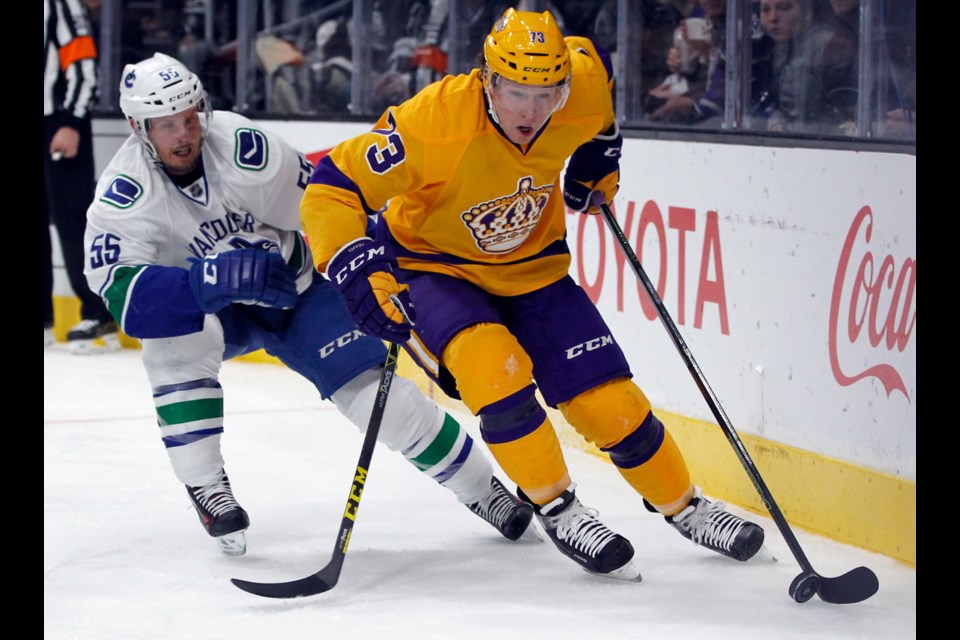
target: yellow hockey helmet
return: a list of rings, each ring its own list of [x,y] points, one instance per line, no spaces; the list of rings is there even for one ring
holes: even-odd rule
[[[484,43],[484,57],[489,72],[519,84],[543,86],[558,86],[568,82],[570,75],[570,56],[561,31],[553,15],[548,10],[541,13],[516,11],[511,7],[498,19]]]

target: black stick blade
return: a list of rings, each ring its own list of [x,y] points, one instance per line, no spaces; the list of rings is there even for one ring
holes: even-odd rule
[[[288,582],[272,583],[260,583],[237,579],[231,579],[232,583],[242,590],[255,595],[271,598],[284,599],[313,596],[328,591],[336,585],[336,581],[330,582],[326,581],[317,573],[304,578]]]
[[[398,361],[400,347],[398,343],[391,343],[381,373],[375,401],[362,446],[331,559],[327,565],[315,573],[302,579],[279,583],[259,583],[231,578],[233,584],[244,591],[264,597],[277,598],[295,598],[316,595],[332,589],[338,582],[356,518],[368,471],[376,443],[392,382]]]
[[[820,584],[817,593],[823,601],[835,604],[847,604],[861,602],[873,596],[879,590],[879,582],[875,573],[867,567],[862,566],[851,570],[844,574],[834,578],[820,577]]]

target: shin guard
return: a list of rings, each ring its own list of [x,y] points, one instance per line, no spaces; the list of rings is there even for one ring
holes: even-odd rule
[[[603,384],[580,395],[559,407],[566,418],[582,435],[609,455],[619,472],[636,491],[663,513],[670,514],[680,510],[688,503],[694,492],[686,465],[678,446],[652,411],[649,401],[636,384],[625,378]]]
[[[444,364],[456,379],[459,392],[466,406],[481,418],[481,433],[491,452],[509,477],[535,502],[544,504],[560,495],[571,484],[557,435],[545,411],[536,400],[531,361],[516,339],[504,326],[496,324],[479,324],[462,331],[450,343],[444,351]]]
[[[530,386],[517,394],[481,411],[481,433],[491,452],[507,474],[523,491],[526,496],[537,504],[545,504],[560,495],[571,483],[557,434],[545,411],[534,397],[534,387]]]
[[[659,445],[654,449],[649,451],[651,457],[634,467],[622,466],[615,456],[622,453],[630,458],[629,443],[621,449],[622,442],[608,451],[618,470],[631,486],[662,514],[671,515],[678,512],[688,504],[693,496],[694,490],[687,467],[677,444],[656,417],[651,413],[649,422],[656,422],[657,428],[647,422],[636,431],[640,432],[645,429],[659,429],[662,434]]]

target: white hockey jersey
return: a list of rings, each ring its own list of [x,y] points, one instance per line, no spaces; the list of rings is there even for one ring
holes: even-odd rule
[[[313,168],[306,158],[277,136],[261,128],[243,116],[229,112],[216,111],[201,153],[202,173],[195,182],[181,189],[149,156],[137,138],[131,135],[116,153],[98,182],[95,197],[88,211],[85,244],[88,253],[85,274],[92,290],[99,293],[126,334],[140,338],[158,338],[191,333],[202,328],[203,316],[189,288],[186,275],[193,262],[209,255],[239,248],[258,247],[277,250],[298,275],[298,288],[302,293],[312,281],[313,261],[300,230],[299,203]]]

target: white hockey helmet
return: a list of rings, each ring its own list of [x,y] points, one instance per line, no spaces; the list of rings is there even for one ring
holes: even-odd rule
[[[180,113],[195,107],[199,107],[202,131],[206,135],[212,115],[206,93],[199,78],[178,60],[161,53],[156,53],[151,57],[134,64],[125,65],[120,84],[120,109],[130,122],[135,133],[148,150],[153,158],[157,159],[156,151],[147,136],[148,120]]]

